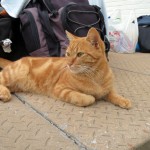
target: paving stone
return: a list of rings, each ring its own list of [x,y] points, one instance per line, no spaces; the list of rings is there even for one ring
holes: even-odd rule
[[[15,97],[14,96],[11,102],[5,103],[0,102],[0,150],[29,150],[33,150],[37,149],[41,150],[58,149],[72,149],[76,150],[79,149],[77,145],[73,144],[75,143],[69,139],[64,135],[55,127],[30,108],[23,104]]]
[[[52,150],[58,149],[60,148],[65,150],[71,148],[80,150],[86,148],[88,150],[127,150],[132,149],[150,139],[150,83],[150,63],[149,54],[136,53],[134,54],[125,54],[109,53],[110,62],[109,63],[115,75],[115,86],[119,94],[131,99],[133,105],[132,109],[128,110],[122,109],[102,100],[97,102],[93,105],[88,107],[78,107],[59,101],[52,99],[49,97],[27,93],[17,93],[16,95],[24,104],[17,103],[15,107],[16,100],[14,100],[3,105],[0,102],[0,123],[2,127],[0,130],[1,136],[0,136],[5,144],[11,142],[6,146],[12,146],[15,150],[16,146],[14,142],[22,144],[23,149],[38,149],[38,142],[43,149],[45,149],[50,145]],[[18,126],[18,132],[22,132],[21,137],[19,133],[14,137],[14,130],[17,130]],[[55,130],[50,130],[51,126],[50,124],[54,124]],[[56,143],[58,138],[61,144]],[[24,105],[23,110],[20,106]],[[75,140],[76,145],[72,144]],[[9,138],[7,133],[10,133]],[[17,144],[18,148],[21,145]],[[32,113],[34,109],[36,112]],[[4,112],[7,115],[3,115]],[[25,139],[25,142],[21,142]],[[4,130],[4,125],[6,126]],[[59,148],[55,146],[60,146]],[[57,129],[57,132],[54,131]]]

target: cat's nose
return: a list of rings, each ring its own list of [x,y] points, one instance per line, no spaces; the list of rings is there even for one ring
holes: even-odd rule
[[[72,59],[71,57],[68,63],[69,66],[72,66],[76,61],[76,57],[72,57]]]
[[[71,69],[73,65],[74,64],[68,63],[67,66],[67,68]]]
[[[68,65],[70,67],[74,64],[71,62],[69,62]]]
[[[74,59],[70,59],[68,63],[68,66],[72,66],[73,65],[75,60]]]

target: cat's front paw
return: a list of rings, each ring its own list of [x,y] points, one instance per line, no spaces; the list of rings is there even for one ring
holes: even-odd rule
[[[131,101],[127,99],[122,99],[119,105],[121,107],[126,109],[130,109],[132,106]]]
[[[0,100],[3,100],[1,101],[6,102],[10,100],[11,98],[11,94],[9,90],[10,89],[8,89],[4,86],[0,85]]]
[[[90,95],[86,95],[86,97],[83,97],[78,104],[78,106],[87,106],[91,105],[95,102],[95,98],[94,97]]]
[[[91,105],[95,102],[95,98],[93,96],[84,94],[80,94],[80,96],[78,93],[78,96],[74,97],[71,102],[72,103],[76,105],[77,106],[78,106],[82,107]]]

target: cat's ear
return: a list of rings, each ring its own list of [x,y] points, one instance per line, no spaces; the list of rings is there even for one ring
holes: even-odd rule
[[[65,32],[66,32],[67,37],[69,41],[71,41],[75,39],[77,39],[77,37],[66,30]]]
[[[97,48],[102,47],[102,49],[104,44],[103,41],[102,42],[101,38],[97,30],[93,27],[89,29],[86,39],[88,41],[94,46]]]

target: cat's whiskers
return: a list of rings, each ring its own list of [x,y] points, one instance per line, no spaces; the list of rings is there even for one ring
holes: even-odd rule
[[[92,68],[88,67],[84,70],[84,74],[90,78],[91,79],[93,79],[93,76],[95,76],[95,72]]]
[[[92,78],[94,74],[94,70],[89,66],[83,65],[77,65],[75,66],[79,68],[78,71],[81,75],[81,72],[83,74],[91,78]]]

